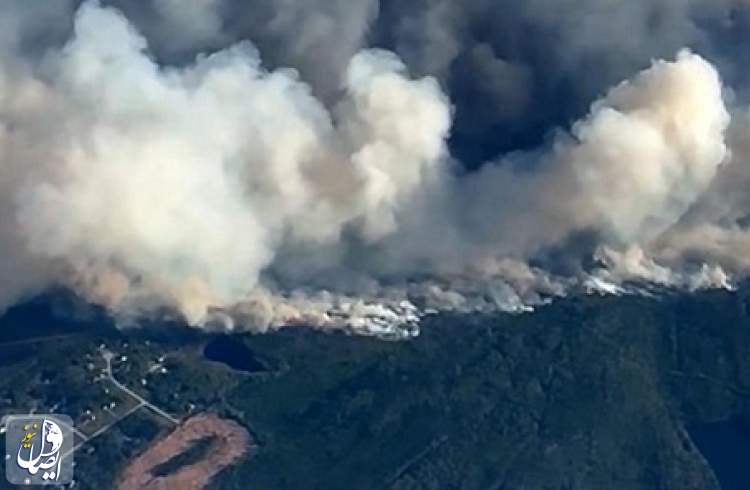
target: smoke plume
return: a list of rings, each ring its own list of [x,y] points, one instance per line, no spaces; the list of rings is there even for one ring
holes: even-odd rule
[[[490,2],[418,2],[407,8],[387,2],[257,2],[251,7],[233,0],[61,2],[51,10],[36,2],[11,1],[0,8],[0,118],[0,307],[60,283],[111,309],[123,321],[169,309],[206,328],[266,328],[286,324],[346,327],[365,333],[413,332],[421,314],[436,310],[480,311],[523,310],[579,287],[616,292],[637,281],[682,288],[727,287],[749,271],[746,182],[750,181],[750,113],[743,105],[744,78],[736,68],[736,56],[720,39],[739,34],[719,21],[729,15],[741,19],[747,5],[727,0],[710,5],[684,1],[606,5],[583,0],[550,9],[543,0],[516,5],[504,17]],[[522,26],[539,34],[527,40],[516,36]],[[613,31],[608,14],[622,20]]]

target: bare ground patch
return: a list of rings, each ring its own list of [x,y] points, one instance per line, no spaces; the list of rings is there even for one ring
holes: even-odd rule
[[[169,435],[158,441],[132,462],[124,471],[117,486],[117,490],[198,490],[206,488],[212,478],[222,470],[247,453],[250,442],[250,436],[246,429],[234,421],[222,419],[213,414],[203,413],[192,417],[180,425]],[[212,438],[212,446],[204,458],[194,463],[186,465],[165,476],[154,476],[154,469],[190,449],[197,441]]]

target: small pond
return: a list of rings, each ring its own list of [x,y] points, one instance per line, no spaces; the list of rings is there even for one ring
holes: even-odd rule
[[[260,361],[240,337],[235,337],[227,335],[214,337],[205,347],[203,353],[204,357],[211,361],[222,363],[235,370],[247,373],[253,373],[264,372],[268,370],[264,363]]]

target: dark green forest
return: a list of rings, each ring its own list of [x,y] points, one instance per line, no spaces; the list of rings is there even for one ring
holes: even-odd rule
[[[691,426],[729,419],[750,427],[750,286],[734,291],[710,291],[691,294],[664,291],[657,296],[582,296],[559,300],[524,315],[438,315],[425,318],[419,338],[396,342],[295,328],[262,335],[242,335],[233,338],[253,361],[253,372],[244,373],[205,359],[201,349],[215,337],[178,326],[155,326],[119,331],[93,313],[79,325],[74,320],[61,327],[66,336],[51,342],[16,343],[23,315],[13,310],[6,317],[0,342],[0,409],[4,413],[33,405],[43,408],[57,404],[59,411],[73,416],[106,400],[88,378],[101,343],[130,358],[118,373],[119,379],[178,417],[206,409],[240,422],[251,434],[255,445],[243,460],[220,473],[212,489],[557,489],[719,489],[719,483],[687,431]],[[125,463],[170,427],[146,413],[137,412],[76,452],[76,488],[101,490],[112,486]],[[163,356],[169,373],[138,386],[152,358]]]

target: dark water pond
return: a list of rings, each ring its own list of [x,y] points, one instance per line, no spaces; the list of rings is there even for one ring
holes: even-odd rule
[[[248,346],[243,342],[241,338],[229,336],[218,336],[210,341],[205,347],[203,353],[205,358],[209,360],[222,363],[235,370],[247,373],[254,373],[263,372],[268,370],[264,363],[259,360]]]
[[[695,426],[688,429],[692,439],[712,468],[720,483],[722,490],[750,490],[750,429],[737,421],[728,420],[719,422]]]

